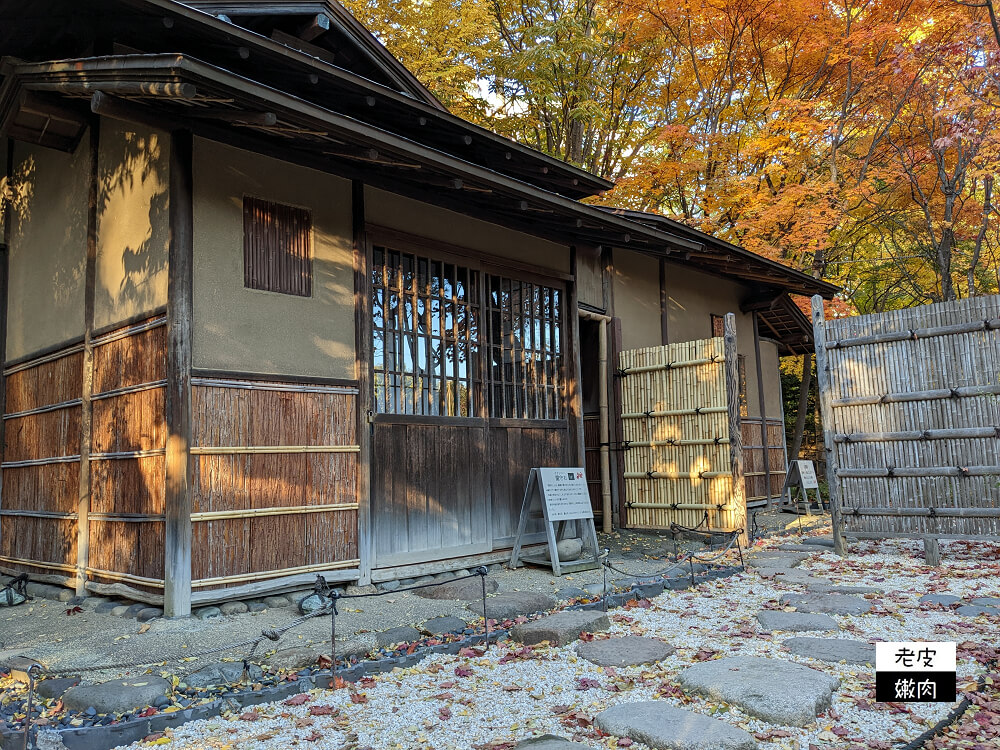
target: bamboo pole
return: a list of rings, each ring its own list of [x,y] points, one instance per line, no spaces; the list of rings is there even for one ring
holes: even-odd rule
[[[1000,508],[932,508],[910,507],[859,507],[844,509],[845,515],[901,517],[936,517],[959,518],[1000,518]]]
[[[1000,475],[1000,466],[987,466],[952,467],[944,466],[922,467],[854,468],[836,469],[836,476],[843,478],[879,478],[902,477],[952,477],[991,476]]]
[[[696,359],[682,361],[675,361],[661,364],[640,366],[635,366],[622,369],[622,375],[628,375],[664,371],[715,363],[723,361],[724,357],[712,357],[708,358]]]
[[[846,554],[841,519],[841,503],[839,478],[837,474],[837,457],[833,439],[835,425],[832,404],[832,386],[826,346],[825,315],[823,299],[820,295],[814,295],[811,301],[818,388],[827,464],[828,491],[830,498],[831,517],[835,552],[842,556]]]
[[[663,417],[688,416],[706,414],[720,414],[729,412],[727,408],[723,406],[717,407],[708,406],[685,409],[675,410],[664,410],[645,412],[636,412],[626,413],[622,415],[622,419],[633,419],[655,417]]]
[[[839,399],[832,402],[833,408],[880,404],[938,400],[954,398],[966,398],[991,395],[1000,395],[1000,385],[982,385],[945,389],[938,389],[922,391],[889,393],[879,396],[867,396]]]
[[[192,522],[201,522],[215,520],[253,518],[267,516],[272,516],[296,514],[307,514],[357,510],[360,505],[356,502],[345,504],[331,504],[304,506],[282,506],[243,510],[206,511],[192,513],[191,518]]]
[[[202,588],[210,586],[230,584],[298,574],[358,567],[360,559],[353,559],[329,563],[325,563],[277,570],[253,572],[248,574],[192,580],[192,588]]]
[[[829,342],[827,349],[840,349],[850,347],[899,342],[968,333],[1000,329],[1000,318],[993,318],[984,320],[933,327],[918,328],[905,331],[898,331],[833,341]]]
[[[834,441],[838,443],[873,442],[883,442],[980,438],[993,438],[1000,437],[1000,426],[980,427],[918,430],[892,432],[850,433],[837,433],[834,437]]]
[[[328,445],[302,446],[280,445],[282,446],[197,446],[190,449],[190,455],[243,455],[266,454],[310,454],[333,453],[360,453],[360,445],[348,445],[332,446]]]
[[[694,474],[689,473],[677,472],[648,471],[646,472],[626,472],[626,478],[641,479],[654,479],[689,480],[693,478],[710,478],[725,477],[730,475],[730,471],[700,471]],[[635,503],[631,507],[638,507]]]

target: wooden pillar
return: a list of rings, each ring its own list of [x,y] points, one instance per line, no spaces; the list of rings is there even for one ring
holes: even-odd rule
[[[352,214],[356,351],[356,379],[358,386],[357,409],[357,439],[360,450],[358,456],[358,551],[360,562],[360,585],[370,584],[374,550],[372,545],[371,492],[371,427],[370,418],[373,413],[371,376],[372,360],[372,321],[371,317],[370,264],[365,226],[366,216],[364,183],[355,179],[352,183]]]
[[[9,250],[12,233],[13,212],[11,203],[0,196],[0,203],[2,203],[3,235],[0,239],[0,464],[4,458],[5,435],[4,430],[5,421],[1,418],[6,412],[6,390],[5,375],[8,308]],[[7,157],[5,175],[7,188],[10,188],[13,176],[14,142],[8,138],[3,145]],[[0,469],[0,509],[3,505],[3,473]]]
[[[666,262],[662,257],[659,261],[659,296],[661,339],[661,343],[664,347],[669,344],[668,328],[669,306],[668,294],[666,278]]]
[[[771,484],[769,462],[769,443],[767,429],[766,405],[764,392],[761,357],[758,314],[756,310],[752,312],[752,316],[758,397],[761,426],[760,432],[763,456],[763,466],[765,478],[765,492],[767,499],[767,506],[770,510],[773,501],[771,491]]]
[[[191,610],[192,542],[191,515],[191,356],[192,334],[193,193],[192,136],[190,131],[174,131],[170,141],[169,209],[169,247],[167,327],[166,417],[167,435],[166,453],[164,611],[168,617],[188,616]]]
[[[743,543],[749,539],[749,528],[747,514],[742,441],[740,424],[739,403],[740,386],[735,313],[727,313],[724,319],[724,347],[729,433],[730,464],[732,477],[732,504],[737,510],[742,509]]]
[[[581,377],[581,356],[579,314],[577,282],[577,250],[574,245],[570,250],[570,274],[572,279],[569,283],[567,311],[569,330],[567,331],[570,349],[567,353],[567,360],[571,371],[567,378],[568,392],[567,417],[573,449],[573,458],[572,465],[585,466],[585,455]]]
[[[80,455],[77,512],[77,542],[78,546],[76,592],[78,596],[86,596],[87,568],[89,564],[89,515],[91,496],[90,456],[92,441],[93,348],[92,342],[94,323],[96,275],[98,203],[99,197],[99,169],[100,117],[92,116],[89,130],[90,160],[90,180],[87,225],[87,238],[85,279],[83,374],[82,373]]]
[[[834,551],[840,556],[846,552],[841,524],[841,508],[839,480],[836,473],[837,467],[836,452],[833,438],[835,425],[832,409],[832,383],[826,348],[825,315],[823,298],[818,295],[812,297],[811,303],[816,359],[817,382],[819,393],[819,403],[823,429],[824,447],[826,455],[826,469],[834,544]]]

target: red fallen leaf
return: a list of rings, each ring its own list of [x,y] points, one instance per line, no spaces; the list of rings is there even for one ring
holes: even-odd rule
[[[141,712],[137,714],[137,717],[142,718],[147,718],[156,714],[157,710],[155,707],[150,706]],[[62,705],[60,700],[58,707],[54,706],[51,707],[51,711],[55,713],[62,710]]]
[[[332,665],[332,661],[330,657],[326,655],[320,655],[317,660],[317,666],[321,669],[329,669]]]
[[[69,616],[75,615],[84,612],[80,606],[75,606],[66,610],[66,615]]]
[[[580,635],[580,640],[587,642],[593,641],[595,638],[595,634],[587,632],[582,632]]]
[[[626,737],[618,739],[617,745],[620,747],[629,747],[634,744],[633,740]]]
[[[333,687],[335,690],[349,687],[350,683],[340,677],[335,677]]]
[[[714,650],[708,649],[700,649],[694,656],[695,661],[704,661],[709,660],[715,657],[719,652]]]
[[[312,699],[307,693],[303,693],[292,697],[284,701],[284,704],[294,706],[302,705]]]
[[[321,733],[314,729],[313,729],[310,735],[305,737],[305,741],[314,742],[322,738],[323,736]]]
[[[244,713],[240,715],[239,719],[246,721],[255,721],[260,719],[261,715],[255,710],[251,710]]]
[[[460,666],[455,668],[454,674],[459,677],[467,677],[472,675],[473,673],[471,669],[467,667]]]
[[[503,690],[507,692],[515,692],[523,690],[522,686],[516,685],[508,685],[504,686]]]
[[[334,715],[338,713],[338,709],[330,705],[312,705],[309,709],[309,714],[313,716],[326,715]]]
[[[453,681],[447,681],[439,684],[439,687],[446,690],[454,687],[457,684]]]
[[[551,707],[552,712],[558,715],[561,714],[567,714],[572,710],[572,706],[563,704],[559,704]]]
[[[583,691],[600,687],[599,681],[589,678],[578,678],[576,685],[576,690]]]
[[[375,686],[376,682],[374,678],[369,677],[365,677],[359,680],[358,685],[363,688],[370,688]]]
[[[449,692],[444,692],[433,696],[435,699],[442,700],[449,700],[454,698],[453,694]]]
[[[155,733],[146,736],[143,738],[143,742],[153,742],[162,738],[165,736],[164,733]]]
[[[352,692],[350,696],[352,703],[359,704],[364,704],[368,702],[368,698],[364,693]]]
[[[462,657],[478,657],[484,655],[484,650],[470,647],[464,647],[459,650],[458,655]]]
[[[448,720],[452,717],[452,713],[449,707],[446,706],[439,708],[438,713],[440,719],[444,720]]]
[[[842,726],[837,725],[831,728],[832,732],[839,737],[844,737],[849,734],[849,730]]]

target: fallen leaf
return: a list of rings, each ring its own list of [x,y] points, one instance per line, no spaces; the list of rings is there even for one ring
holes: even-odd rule
[[[293,706],[302,705],[312,699],[307,693],[302,693],[291,697],[284,701],[284,704]]]

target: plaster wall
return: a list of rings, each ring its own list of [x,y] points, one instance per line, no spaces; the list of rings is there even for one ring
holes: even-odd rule
[[[98,225],[94,309],[94,327],[98,329],[153,313],[166,305],[169,234],[168,208],[169,176],[169,136],[165,133],[105,119],[101,122],[100,144],[98,158]]]
[[[613,256],[614,264],[614,302],[615,316],[621,319],[623,349],[627,350],[662,345],[659,276],[659,261],[655,258],[636,252],[615,248]]]
[[[10,192],[13,207],[9,257],[7,335],[7,360],[25,357],[83,336],[87,231],[90,175],[90,136],[85,134],[74,154],[19,142],[15,143]]]
[[[344,179],[198,138],[194,144],[194,299],[193,364],[195,368],[280,376],[355,378],[355,330],[351,200],[351,183]],[[309,298],[245,288],[243,264],[243,196],[251,196],[308,209],[312,212],[313,271],[312,294]]]

